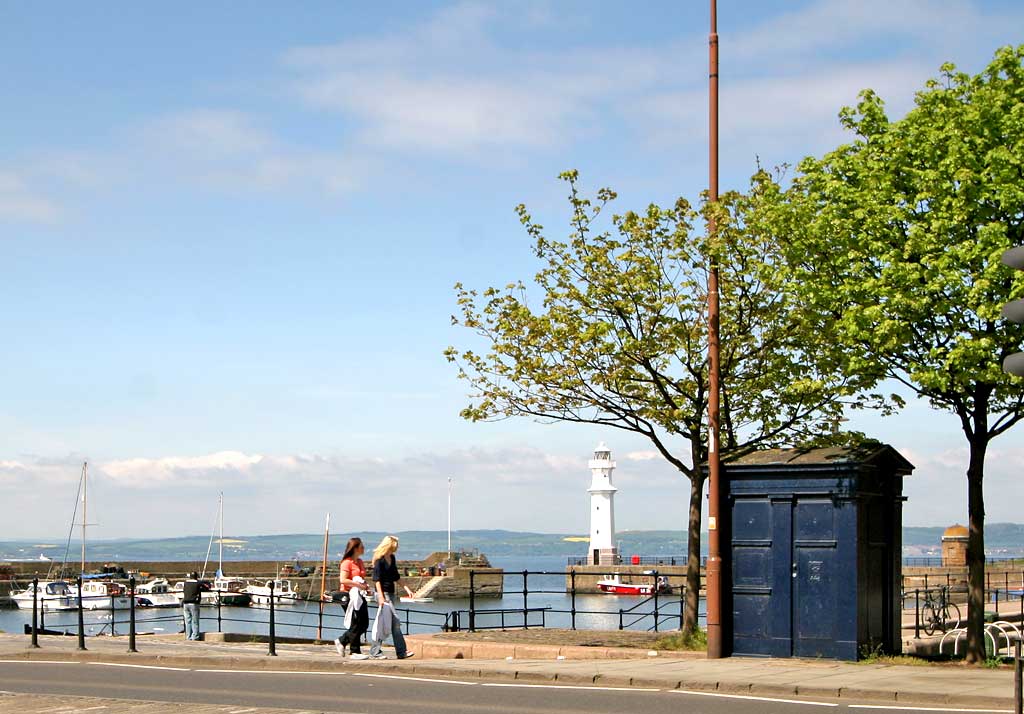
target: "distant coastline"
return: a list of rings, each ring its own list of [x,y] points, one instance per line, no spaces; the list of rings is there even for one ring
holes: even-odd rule
[[[491,530],[461,530],[453,532],[453,549],[476,549],[491,557],[572,556],[586,554],[587,545],[579,534],[561,534]],[[88,544],[88,556],[90,561],[148,561],[204,559],[209,543],[209,535],[176,538],[95,540]],[[224,535],[224,559],[237,560],[317,560],[322,552],[322,533],[273,535]],[[657,556],[680,556],[686,553],[685,530],[621,531],[617,538],[621,553]],[[34,559],[42,555],[55,560],[63,560],[66,543],[60,539],[16,540],[0,540],[0,561],[15,559]],[[1024,554],[1024,524],[992,523],[986,525],[986,552],[992,556],[1016,556]],[[443,531],[399,531],[402,555],[416,559],[447,548],[447,533]],[[904,556],[932,556],[938,554],[944,526],[930,527],[904,527],[903,532]],[[336,557],[350,533],[341,529],[331,537],[331,558]],[[385,535],[380,532],[360,531],[356,533],[371,543]],[[75,559],[77,541],[72,540],[71,559]]]

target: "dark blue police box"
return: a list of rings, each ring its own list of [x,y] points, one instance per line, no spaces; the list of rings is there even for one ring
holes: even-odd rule
[[[877,443],[863,446],[759,451],[723,464],[721,541],[724,574],[729,578],[723,585],[722,613],[732,613],[722,634],[733,655],[784,657],[816,657],[851,660],[870,650],[898,654],[902,646],[900,598],[901,576],[902,479],[915,468],[892,447]]]

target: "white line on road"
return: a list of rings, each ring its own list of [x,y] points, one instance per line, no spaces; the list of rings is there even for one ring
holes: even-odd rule
[[[478,683],[465,681],[444,679],[436,679],[396,675],[390,675],[370,673],[364,673],[352,672],[351,676],[414,681],[448,684],[474,686]]]
[[[950,712],[965,712],[977,714],[1008,714],[1012,710],[990,709],[962,708],[934,707],[924,707],[881,705],[864,705],[850,704],[848,708],[855,709],[877,709],[907,711]]]
[[[86,711],[91,711],[103,709],[107,709],[108,707],[104,705],[96,705],[98,706],[89,707],[75,710],[83,712]]]
[[[713,692],[707,692],[688,690],[668,690],[678,694],[726,698],[759,701],[808,705],[812,706],[831,707],[838,707],[840,704],[834,703],[778,698],[762,697],[750,695],[729,694]]]
[[[246,709],[242,709],[231,711],[227,714],[245,714],[249,712],[257,711],[257,708],[248,708]]]
[[[533,688],[576,690],[611,691],[652,692],[658,692],[662,690],[655,688],[621,687],[610,687],[579,685],[560,685],[505,683],[485,683],[480,686],[489,687]]]
[[[14,659],[12,660],[0,660],[0,663],[7,664],[7,663],[18,664],[81,664],[77,661],[44,660],[28,659]]]
[[[348,674],[344,672],[314,671],[299,671],[277,670],[249,670],[227,669],[196,669],[195,672],[204,673],[222,673],[245,674],[270,674],[293,675],[327,675],[342,676]]]
[[[191,669],[187,668],[164,666],[147,665],[123,663],[93,662],[87,663],[98,666],[144,669],[178,671],[192,671]]]

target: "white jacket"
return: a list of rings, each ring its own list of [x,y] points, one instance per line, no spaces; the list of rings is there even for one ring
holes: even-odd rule
[[[347,591],[349,595],[349,603],[346,610],[344,620],[344,624],[347,629],[351,629],[355,614],[362,606],[366,599],[363,590],[356,587],[352,587]],[[364,585],[365,581],[361,576],[356,576],[352,581]]]
[[[391,603],[385,601],[380,603],[378,609],[376,617],[373,624],[371,636],[374,641],[380,642],[391,636],[392,628],[392,623],[396,616],[394,609]]]

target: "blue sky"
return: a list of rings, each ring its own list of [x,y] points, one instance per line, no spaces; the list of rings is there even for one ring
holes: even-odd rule
[[[0,537],[43,537],[64,531],[81,460],[94,463],[100,537],[203,532],[223,489],[238,532],[314,531],[324,512],[354,498],[366,507],[346,524],[352,529],[444,527],[443,484],[449,474],[459,483],[459,526],[586,531],[586,457],[598,439],[607,438],[619,459],[619,527],[679,528],[685,515],[686,485],[643,441],[584,427],[463,423],[456,414],[467,398],[440,352],[466,338],[449,327],[455,281],[479,287],[530,276],[535,267],[513,207],[522,200],[554,236],[564,233],[566,205],[557,172],[578,167],[587,186],[617,188],[620,210],[697,194],[706,185],[706,3],[511,2],[507,3],[255,3],[51,5],[0,3],[0,301],[0,472],[6,515]],[[1024,10],[1015,2],[875,1],[721,2],[723,187],[742,187],[756,164],[792,163],[843,141],[835,112],[872,86],[898,116],[943,60],[977,72],[1000,45],[1020,41]],[[908,484],[907,523],[964,520],[966,455],[955,419],[916,404],[896,418],[859,415],[852,426],[893,442],[920,467]],[[1024,455],[1013,433],[990,451],[989,519],[1015,519],[1012,468]],[[387,503],[396,511],[384,523],[370,515]]]

